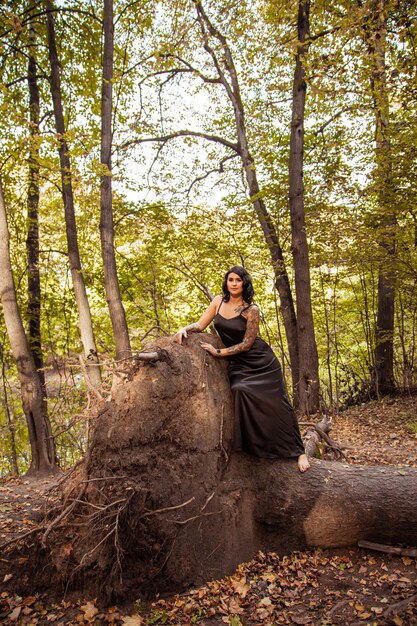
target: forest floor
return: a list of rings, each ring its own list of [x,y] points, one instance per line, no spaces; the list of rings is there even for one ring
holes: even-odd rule
[[[310,626],[365,625],[374,626],[417,626],[417,559],[369,551],[355,547],[350,549],[312,550],[280,557],[275,554],[258,553],[252,561],[239,566],[234,574],[183,594],[120,606],[101,607],[92,599],[67,597],[53,601],[45,595],[19,596],[13,591],[17,575],[15,565],[6,549],[0,557],[0,623],[5,625],[50,624],[147,626],[153,624],[214,626],[224,624],[232,626],[269,626],[300,624]],[[405,466],[417,466],[417,396],[364,404],[334,416],[332,436],[339,444],[348,446],[346,453],[348,462],[369,465],[383,464]],[[34,480],[24,478],[0,481],[0,542],[2,546],[35,528],[42,518],[45,494],[57,478]]]

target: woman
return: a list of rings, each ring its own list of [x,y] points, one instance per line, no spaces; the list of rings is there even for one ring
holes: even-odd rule
[[[302,473],[311,466],[305,453],[296,418],[287,397],[280,365],[270,346],[257,335],[260,316],[258,307],[252,302],[254,293],[251,279],[244,267],[234,266],[226,273],[222,288],[224,295],[215,297],[198,322],[181,329],[175,335],[176,340],[180,345],[189,332],[202,332],[214,319],[214,325],[225,347],[217,349],[208,342],[200,345],[215,358],[229,358],[228,372],[235,405],[235,449],[260,457],[267,458],[293,457],[298,459],[298,467]]]

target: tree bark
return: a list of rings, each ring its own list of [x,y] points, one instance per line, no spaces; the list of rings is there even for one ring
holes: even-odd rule
[[[26,244],[28,264],[28,339],[33,357],[34,363],[41,381],[43,391],[46,399],[44,367],[41,336],[41,293],[39,263],[39,126],[40,102],[35,55],[36,36],[34,26],[30,22],[29,27],[29,48],[28,71],[30,131],[29,177],[27,207],[28,227]]]
[[[393,392],[396,387],[393,370],[394,351],[393,347],[394,327],[396,230],[397,222],[396,218],[391,148],[389,99],[386,69],[386,39],[387,31],[386,0],[372,0],[370,18],[364,28],[372,65],[370,81],[375,115],[375,160],[376,166],[375,179],[379,208],[376,218],[380,252],[377,299],[377,316],[375,334],[375,386],[377,395]]]
[[[91,313],[86,290],[79,251],[72,184],[71,163],[68,147],[65,136],[66,131],[62,101],[60,67],[56,44],[54,20],[54,6],[51,1],[47,0],[46,4],[47,16],[47,27],[49,58],[51,70],[50,82],[56,129],[59,139],[59,154],[61,171],[62,193],[65,215],[65,221],[69,260],[73,285],[79,316],[79,327],[86,361],[90,364],[89,375],[91,382],[95,385],[101,384],[101,377],[91,317]]]
[[[299,402],[299,380],[300,376],[299,361],[299,345],[297,333],[297,321],[290,284],[285,264],[283,253],[273,221],[262,198],[256,172],[255,161],[250,151],[245,120],[244,106],[242,101],[237,73],[231,52],[226,39],[213,25],[204,10],[201,2],[196,2],[196,9],[204,40],[204,47],[211,56],[218,73],[221,82],[233,107],[238,143],[238,152],[241,159],[249,189],[249,194],[264,235],[265,240],[269,250],[275,277],[275,284],[280,297],[280,308],[283,318],[288,347],[291,369],[294,407],[298,408]],[[216,52],[210,45],[206,30],[221,43],[224,58],[220,61]],[[222,67],[223,63],[229,77],[228,81]]]
[[[106,298],[108,304],[115,342],[116,360],[123,359],[131,356],[131,347],[125,313],[121,297],[117,272],[114,243],[114,230],[112,200],[112,166],[111,159],[112,137],[112,91],[114,48],[113,0],[104,0],[104,43],[102,89],[101,114],[101,163],[103,170],[101,178],[101,214],[100,229]]]
[[[203,338],[218,347],[219,339],[208,334],[192,334],[181,347],[170,337],[158,339],[153,348],[160,358],[150,365],[143,363],[133,368],[125,384],[117,387],[111,399],[103,404],[96,421],[91,445],[83,468],[64,489],[62,511],[68,510],[68,496],[74,500],[62,526],[58,529],[63,513],[56,514],[57,523],[44,535],[50,557],[42,575],[50,577],[49,584],[76,585],[80,580],[84,594],[93,597],[99,595],[111,601],[181,589],[232,573],[238,563],[251,559],[258,550],[269,550],[284,554],[296,549],[349,546],[363,540],[387,543],[417,544],[416,468],[370,467],[314,460],[308,473],[300,474],[296,459],[261,459],[233,451],[234,423],[233,401],[227,377],[227,362],[207,356],[199,344]],[[38,584],[48,584],[43,578]]]
[[[53,440],[48,436],[51,431],[49,420],[45,412],[45,404],[40,380],[33,361],[27,340],[18,306],[11,265],[9,243],[9,234],[2,186],[0,180],[0,292],[6,328],[11,348],[17,367],[21,389],[22,404],[28,427],[32,458],[29,473],[43,473],[53,471],[56,467]]]
[[[4,345],[0,344],[1,372],[2,377],[3,397],[4,410],[7,417],[8,428],[10,433],[11,447],[11,454],[10,452],[11,459],[10,463],[11,469],[11,474],[15,476],[19,476],[19,470],[16,441],[16,426],[13,422],[12,416],[12,412],[9,405],[6,375],[6,371],[3,346]]]
[[[289,202],[291,219],[292,249],[294,268],[296,299],[297,332],[299,355],[299,400],[301,413],[308,414],[317,412],[319,408],[319,383],[318,356],[314,328],[311,297],[310,267],[305,218],[303,174],[305,102],[306,97],[305,62],[308,51],[310,0],[299,0],[297,24],[298,36],[296,51],[293,91],[290,143],[289,176]]]
[[[39,264],[39,135],[40,98],[37,77],[37,68],[35,56],[36,42],[36,35],[34,25],[29,22],[29,47],[28,72],[30,134],[29,173],[27,207],[27,215],[28,227],[26,244],[28,267],[28,340],[34,364],[40,380],[44,405],[43,410],[44,416],[48,415],[47,397],[41,334],[41,288]],[[55,450],[49,418],[45,422],[47,434]]]

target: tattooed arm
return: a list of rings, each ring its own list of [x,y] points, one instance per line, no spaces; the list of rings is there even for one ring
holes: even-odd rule
[[[247,322],[246,331],[242,342],[227,348],[217,349],[209,343],[202,343],[201,346],[208,352],[214,356],[223,357],[231,356],[239,353],[248,351],[252,346],[255,341],[259,327],[260,315],[258,307],[256,305],[252,305],[247,311],[245,315]]]
[[[200,332],[204,330],[210,323],[214,318],[222,300],[222,296],[216,296],[212,301],[209,306],[204,312],[200,318],[198,322],[189,325],[181,329],[175,334],[174,338],[177,343],[181,344],[183,339],[188,337],[188,333],[196,332]]]

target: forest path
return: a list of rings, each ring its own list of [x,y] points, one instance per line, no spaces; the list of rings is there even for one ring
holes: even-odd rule
[[[259,553],[255,559],[238,567],[235,574],[183,594],[149,602],[137,601],[134,605],[106,608],[97,606],[94,601],[70,597],[52,602],[45,596],[36,595],[22,598],[13,592],[14,576],[13,561],[7,552],[0,556],[0,622],[6,625],[46,624],[81,624],[141,626],[156,624],[219,626],[227,623],[231,626],[276,626],[280,624],[304,624],[308,626],[344,626],[348,625],[381,626],[417,626],[417,559],[390,555],[354,548],[334,550],[315,550],[295,553],[285,557]],[[335,415],[332,436],[338,443],[350,446],[346,453],[349,463],[417,466],[417,397],[402,397],[367,403]],[[4,543],[36,528],[43,515],[47,492],[61,479],[57,475],[40,479],[26,478],[0,481],[0,544]]]

